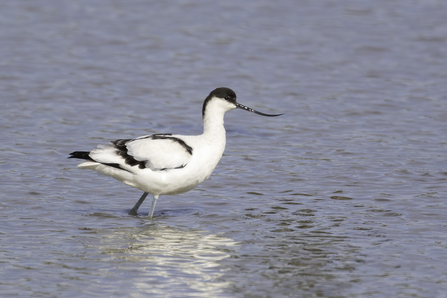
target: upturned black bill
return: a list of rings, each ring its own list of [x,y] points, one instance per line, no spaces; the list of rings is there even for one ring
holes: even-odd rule
[[[279,114],[267,114],[260,112],[248,107],[243,105],[239,103],[236,103],[237,108],[239,108],[247,111],[252,112],[259,115],[271,117],[274,117],[283,115],[283,113]]]

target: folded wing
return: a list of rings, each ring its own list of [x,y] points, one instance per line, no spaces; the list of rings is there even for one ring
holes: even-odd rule
[[[169,134],[154,134],[156,135],[145,136],[135,139],[122,139],[111,142],[111,146],[107,146],[101,147],[90,152],[90,157],[95,161],[106,164],[119,164],[121,168],[125,169],[129,167],[143,169],[147,168],[153,171],[163,171],[173,169],[179,169],[184,167],[190,162],[193,152],[193,148],[188,145],[182,140]]]

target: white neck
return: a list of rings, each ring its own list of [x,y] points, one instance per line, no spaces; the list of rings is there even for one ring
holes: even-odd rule
[[[224,126],[224,113],[236,107],[236,106],[220,98],[216,98],[214,97],[207,101],[204,107],[203,118],[204,132],[200,137],[203,141],[202,148],[204,148],[201,159],[209,167],[214,168],[218,163],[225,149],[226,141],[226,132]]]
[[[210,102],[208,105],[203,118],[204,131],[204,135],[206,135],[209,137],[221,137],[225,138],[224,117],[226,110],[222,109],[216,104]]]

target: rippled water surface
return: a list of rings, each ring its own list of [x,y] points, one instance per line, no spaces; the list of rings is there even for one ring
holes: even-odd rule
[[[444,297],[447,290],[446,243],[447,183],[447,2],[439,0],[391,1],[164,1],[85,1],[4,1],[0,14],[0,152],[0,238],[0,296],[47,297]],[[155,132],[201,134],[201,105],[208,92],[223,85],[235,90],[241,103],[267,113],[287,112],[279,118],[265,118],[238,110],[226,113],[227,149],[211,178],[189,193],[159,198],[153,222],[145,218],[151,203],[142,204],[139,216],[126,215],[142,193],[111,178],[76,168],[77,161],[66,158],[70,151],[92,149],[113,139],[134,137]]]

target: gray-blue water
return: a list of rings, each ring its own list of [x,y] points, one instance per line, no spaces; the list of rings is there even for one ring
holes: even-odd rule
[[[351,1],[196,1],[20,0],[3,2],[0,14],[0,296],[28,297],[445,297],[447,286],[447,50],[447,4],[444,0]],[[210,91],[222,85],[236,90],[239,102],[267,113],[287,113],[278,118],[266,118],[238,110],[226,113],[227,149],[211,178],[189,193],[159,198],[153,222],[145,218],[151,201],[143,203],[138,217],[126,215],[142,193],[111,178],[76,168],[77,161],[67,159],[69,151],[89,150],[119,138],[130,138],[152,133],[201,134],[201,104]]]

